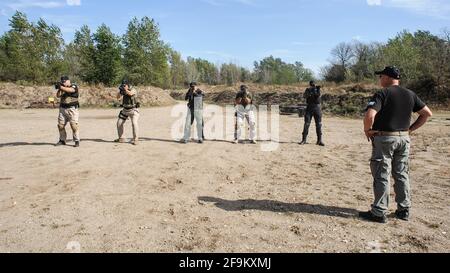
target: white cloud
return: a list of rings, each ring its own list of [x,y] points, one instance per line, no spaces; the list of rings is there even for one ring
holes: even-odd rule
[[[371,6],[380,6],[382,4],[381,1],[382,0],[367,0],[367,4]]]
[[[66,5],[71,6],[80,6],[81,4],[81,0],[70,0],[62,1],[55,1],[35,0],[18,0],[8,4],[6,6],[11,9],[13,10],[17,10],[33,8],[40,8],[47,9],[60,8],[66,6]]]
[[[81,0],[66,0],[67,4],[67,5],[72,6],[81,6]]]
[[[53,1],[44,1],[24,0],[19,0],[21,1],[17,1],[14,3],[9,4],[8,7],[14,10],[24,9],[29,8],[42,8],[47,9],[56,8],[64,6],[64,3]]]
[[[431,16],[440,19],[450,19],[450,1],[446,0],[366,0],[367,4],[371,6],[382,6],[390,8],[395,8],[408,10],[411,12],[422,15]]]

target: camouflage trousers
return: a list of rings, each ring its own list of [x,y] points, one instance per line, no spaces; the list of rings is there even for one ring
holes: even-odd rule
[[[371,170],[374,181],[373,182],[375,200],[372,206],[372,213],[377,216],[381,216],[386,215],[389,207],[390,191],[390,181],[391,171],[395,182],[394,186],[395,196],[395,200],[400,211],[407,210],[411,207],[411,198],[409,172],[410,136],[376,136],[372,144],[373,146],[371,161]]]

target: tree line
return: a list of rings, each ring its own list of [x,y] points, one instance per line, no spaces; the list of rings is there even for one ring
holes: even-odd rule
[[[30,22],[25,13],[17,12],[10,19],[10,29],[0,37],[0,81],[26,82],[40,84],[50,84],[61,75],[66,74],[78,81],[90,84],[116,85],[124,78],[137,85],[150,85],[166,88],[183,87],[193,80],[212,85],[222,84],[233,85],[240,82],[252,82],[266,84],[293,84],[314,79],[314,73],[299,61],[292,64],[271,56],[255,62],[252,70],[233,63],[215,64],[205,59],[189,57],[183,59],[182,55],[162,40],[158,24],[150,17],[133,18],[129,23],[125,34],[121,36],[115,35],[105,23],[93,31],[85,25],[75,32],[73,41],[66,45],[59,27],[40,19],[36,22]],[[439,37],[427,31],[419,31],[412,33],[405,30],[385,43],[374,42],[368,43],[357,41],[339,43],[331,52],[330,64],[321,69],[321,78],[326,81],[339,83],[375,81],[374,72],[388,65],[395,65],[401,69],[404,83],[429,97],[436,96],[449,97],[450,64],[450,30],[445,29]]]
[[[108,86],[116,85],[123,79],[127,79],[135,85],[151,85],[166,88],[182,87],[192,81],[197,81],[213,85],[222,84],[234,85],[239,82],[258,82],[270,84],[289,84],[312,80],[313,72],[309,69],[305,68],[301,62],[290,64],[271,56],[255,63],[255,72],[233,63],[215,64],[207,60],[189,57],[184,61],[181,54],[162,41],[158,25],[153,19],[146,17],[139,19],[134,17],[129,23],[125,34],[121,36],[114,34],[108,26],[103,24],[93,32],[89,27],[85,25],[75,32],[73,42],[65,44],[60,28],[39,19],[36,23],[30,22],[25,13],[17,12],[10,18],[10,29],[0,37],[0,81],[26,82],[41,84],[49,84],[63,74],[71,75],[75,80],[90,84],[102,84]]]
[[[450,30],[445,28],[440,36],[433,35],[428,31],[417,31],[413,33],[406,31],[402,31],[385,43],[371,42],[373,43],[365,43],[358,41],[339,43],[331,52],[331,57],[330,64],[321,70],[322,77],[327,81],[339,83],[344,82],[354,82],[373,81],[375,71],[379,70],[388,65],[392,65],[396,66],[402,71],[402,83],[424,96],[431,97],[446,98],[450,97],[449,91],[450,85]]]

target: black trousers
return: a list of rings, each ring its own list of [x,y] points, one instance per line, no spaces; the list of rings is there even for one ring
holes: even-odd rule
[[[318,139],[319,140],[323,139],[322,138],[322,115],[321,108],[319,104],[316,104],[312,105],[308,105],[305,115],[305,121],[303,133],[303,140],[306,140],[307,137],[309,132],[309,128],[311,124],[312,120],[312,118],[314,118],[316,126],[316,131]]]

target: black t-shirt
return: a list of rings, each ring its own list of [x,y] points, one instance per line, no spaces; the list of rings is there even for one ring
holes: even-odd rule
[[[184,99],[188,101],[188,107],[192,110],[194,110],[194,98],[197,97],[201,96],[204,97],[204,94],[202,90],[199,90],[196,92],[189,90],[188,90]]]
[[[376,93],[369,102],[367,109],[373,109],[377,111],[374,124],[372,129],[378,131],[394,132],[399,131],[408,131],[410,127],[412,114],[421,110],[426,106],[414,92],[399,86],[392,86]]]
[[[236,96],[236,100],[238,99],[242,99],[249,98],[251,100],[250,104],[253,104],[253,96],[250,92],[240,91],[239,91]],[[245,107],[249,104],[243,103],[241,104]]]

